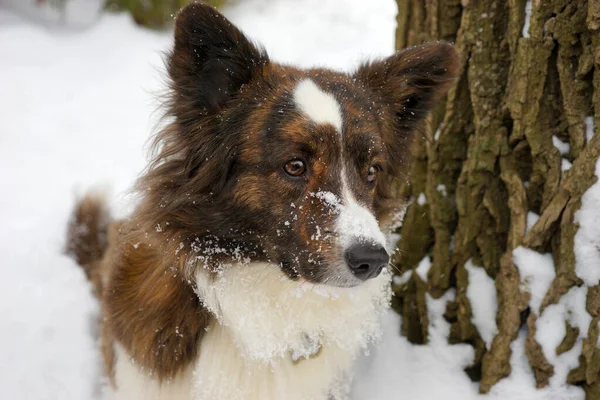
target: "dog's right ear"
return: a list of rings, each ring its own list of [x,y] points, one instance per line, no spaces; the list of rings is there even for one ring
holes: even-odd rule
[[[238,92],[243,85],[262,75],[265,68],[269,64],[269,59],[265,52],[252,43],[243,33],[214,8],[200,3],[192,3],[178,12],[175,28],[175,46],[168,59],[168,71],[177,101],[181,101],[197,110],[215,114],[223,109],[228,100]]]

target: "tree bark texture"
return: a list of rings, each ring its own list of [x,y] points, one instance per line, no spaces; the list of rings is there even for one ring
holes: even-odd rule
[[[534,0],[528,6],[525,0],[397,0],[398,10],[396,44],[399,49],[433,40],[454,42],[462,57],[462,70],[447,98],[432,114],[421,140],[415,142],[411,181],[401,188],[401,194],[414,199],[407,210],[394,263],[400,274],[414,269],[428,255],[432,263],[425,280],[415,273],[394,283],[394,307],[402,316],[404,334],[415,343],[426,343],[428,325],[426,296],[438,298],[451,288],[456,288],[456,300],[448,305],[446,317],[451,324],[450,343],[470,343],[475,349],[475,361],[467,371],[471,378],[480,382],[480,392],[488,392],[495,383],[510,374],[511,344],[521,328],[527,327],[526,353],[539,387],[545,387],[554,372],[535,337],[538,310],[529,310],[529,294],[522,288],[518,269],[514,264],[512,250],[520,246],[552,255],[556,276],[543,300],[539,314],[574,286],[583,285],[575,273],[574,238],[578,227],[573,217],[581,204],[581,195],[596,181],[595,164],[600,154],[600,2],[596,0]],[[499,329],[489,349],[472,322],[472,308],[467,295],[468,275],[464,265],[470,260],[495,280],[498,303],[497,324]],[[592,320],[577,367],[568,374],[567,383],[583,386],[589,399],[600,399],[600,350],[597,346],[600,315],[600,288],[598,284],[587,291],[587,308]],[[566,335],[556,354],[569,350],[577,338],[578,330],[567,325]],[[563,156],[553,144],[553,135],[570,145],[569,153]],[[593,115],[595,135],[587,142],[585,118]],[[530,211],[541,217],[527,230],[527,216]],[[523,33],[527,6],[531,7],[528,30]],[[562,171],[563,157],[573,164],[570,169]],[[427,202],[415,200],[423,194]]]

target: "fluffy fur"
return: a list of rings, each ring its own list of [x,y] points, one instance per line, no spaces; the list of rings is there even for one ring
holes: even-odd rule
[[[250,400],[279,399],[299,400],[338,399],[345,398],[349,383],[351,361],[371,342],[379,339],[379,318],[386,308],[390,295],[389,276],[387,272],[357,288],[340,288],[307,284],[281,284],[288,280],[275,266],[263,264],[250,264],[242,268],[227,268],[214,283],[208,282],[206,274],[198,273],[198,295],[204,299],[204,304],[216,317],[209,327],[202,341],[202,350],[196,362],[175,377],[159,384],[150,371],[142,370],[120,345],[116,344],[116,385],[119,389],[111,399],[192,399],[199,400],[222,399]]]
[[[362,66],[349,75],[322,69],[302,70],[272,63],[268,55],[214,9],[194,2],[177,15],[174,47],[166,62],[171,85],[166,111],[172,122],[156,137],[156,156],[136,185],[141,201],[128,220],[111,221],[100,200],[92,196],[81,200],[69,228],[68,249],[94,282],[103,310],[102,348],[111,388],[108,395],[118,399],[310,399],[343,398],[354,356],[378,336],[378,318],[389,302],[389,273],[380,272],[385,255],[385,224],[401,205],[390,203],[393,185],[406,177],[406,162],[414,129],[449,86],[459,66],[454,48],[444,43],[426,44]],[[360,275],[357,270],[367,268],[374,273]]]

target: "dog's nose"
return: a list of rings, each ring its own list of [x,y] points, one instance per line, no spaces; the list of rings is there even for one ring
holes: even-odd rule
[[[386,251],[382,246],[369,243],[359,243],[351,246],[345,253],[345,258],[348,265],[355,276],[364,281],[378,276],[382,270],[389,262],[389,256]]]

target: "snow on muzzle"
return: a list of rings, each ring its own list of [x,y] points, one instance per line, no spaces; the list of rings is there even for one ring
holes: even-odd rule
[[[357,203],[351,194],[346,190],[342,201],[334,194],[330,192],[319,192],[314,195],[327,203],[338,216],[335,229],[338,235],[338,241],[343,253],[343,258],[354,277],[363,281],[377,277],[389,262],[389,256],[386,250],[386,237],[381,231],[374,215],[366,208]]]

